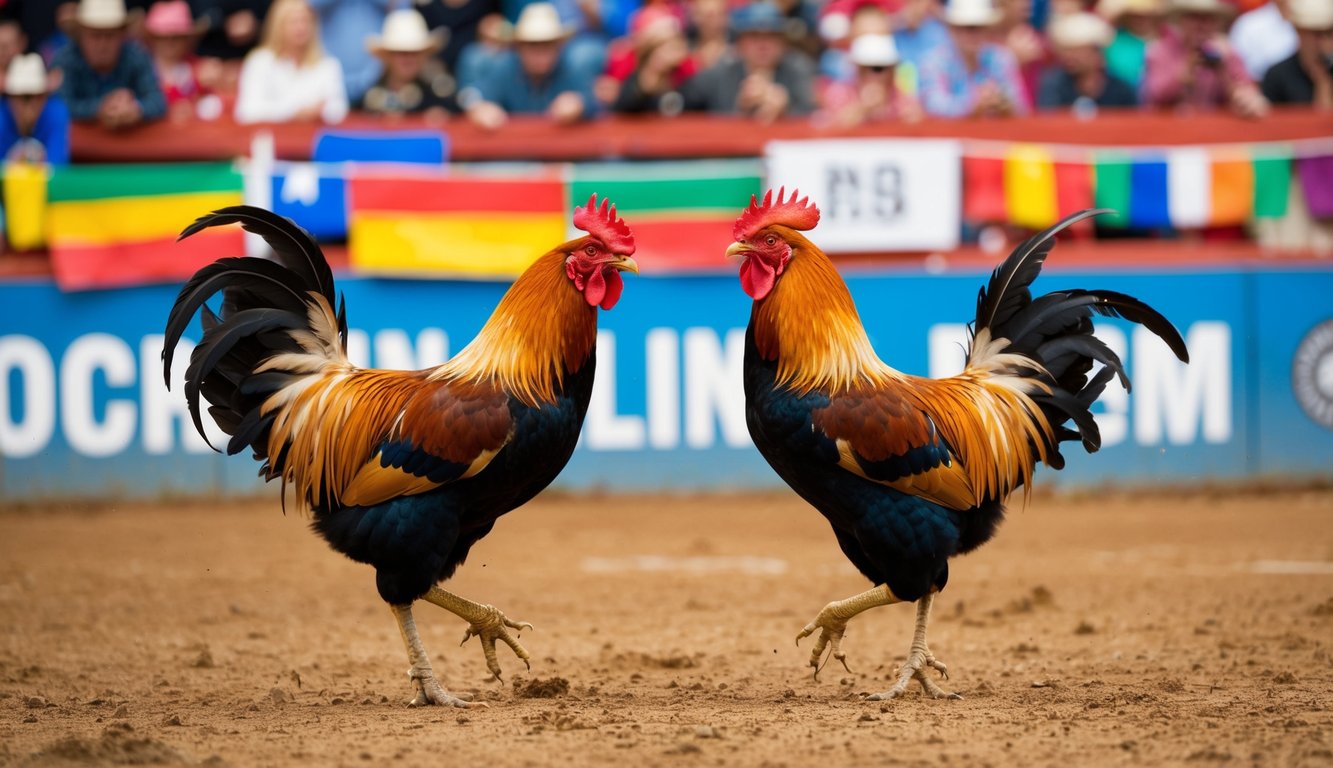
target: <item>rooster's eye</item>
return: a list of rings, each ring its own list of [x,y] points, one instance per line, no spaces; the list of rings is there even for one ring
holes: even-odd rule
[[[775,245],[777,241],[776,235],[771,234],[766,237],[765,241],[767,245],[771,247]]]
[[[585,248],[585,253],[589,256],[593,256],[596,254],[596,250],[595,246],[591,245],[587,245]]]

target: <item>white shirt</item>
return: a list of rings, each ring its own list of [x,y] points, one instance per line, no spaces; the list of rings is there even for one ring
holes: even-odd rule
[[[338,123],[347,115],[349,106],[340,63],[328,55],[312,66],[299,66],[290,60],[277,58],[269,49],[259,48],[249,53],[245,59],[240,73],[235,118],[238,123],[283,122],[291,120],[301,110],[322,104],[321,117],[324,123]]]
[[[1283,18],[1275,2],[1269,2],[1238,17],[1230,30],[1229,36],[1231,44],[1244,63],[1247,71],[1255,81],[1260,81],[1271,66],[1291,56],[1298,48],[1298,36],[1293,26]]]

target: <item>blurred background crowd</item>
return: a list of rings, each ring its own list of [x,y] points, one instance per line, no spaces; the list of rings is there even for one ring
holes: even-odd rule
[[[120,130],[153,120],[212,120],[228,114],[240,123],[302,121],[336,124],[353,111],[394,117],[414,114],[430,122],[464,120],[500,131],[511,114],[539,115],[564,124],[616,113],[672,115],[699,112],[750,116],[761,121],[796,117],[831,126],[969,116],[1006,117],[1060,109],[1091,117],[1100,109],[1221,110],[1260,119],[1275,104],[1298,103],[1333,108],[1333,0],[885,0],[178,0],[0,0],[0,63],[6,96],[0,108],[0,144],[6,156],[67,162],[69,121],[85,121]]]

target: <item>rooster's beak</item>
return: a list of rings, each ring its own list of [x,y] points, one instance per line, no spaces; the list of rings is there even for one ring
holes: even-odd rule
[[[749,245],[743,242],[734,242],[726,249],[725,256],[728,260],[735,261],[741,260],[748,257],[753,250]]]
[[[636,261],[629,256],[618,256],[611,262],[610,266],[620,271],[639,274],[639,269]]]

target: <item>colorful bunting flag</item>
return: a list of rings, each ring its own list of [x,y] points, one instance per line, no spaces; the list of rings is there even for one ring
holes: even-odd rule
[[[349,259],[353,268],[364,273],[404,276],[463,276],[481,278],[513,278],[553,246],[568,239],[564,179],[552,173],[508,178],[400,170],[392,173],[356,170],[349,180]]]
[[[1106,152],[1095,155],[1094,176],[1095,180],[1094,195],[1094,205],[1098,208],[1110,209],[1112,213],[1101,217],[1099,220],[1104,226],[1122,228],[1129,226],[1129,216],[1131,189],[1131,164],[1128,156],[1118,152]]]
[[[77,166],[55,168],[48,189],[48,226],[50,250],[56,281],[63,289],[105,288],[185,279],[197,269],[221,257],[243,255],[242,231],[236,227],[206,229],[182,245],[175,242],[180,232],[202,214],[242,202],[242,176],[228,163],[188,163],[184,164]]]
[[[1254,218],[1280,218],[1286,215],[1287,211],[1291,181],[1291,158],[1289,150],[1281,154],[1274,153],[1256,152],[1254,159]]]
[[[582,164],[574,166],[570,197],[572,204],[584,205],[592,194],[611,200],[635,232],[636,258],[644,272],[654,272],[727,268],[723,255],[731,241],[731,230],[737,214],[763,189],[759,163],[755,161],[716,162],[712,161],[635,164]]]
[[[1146,154],[1135,157],[1130,167],[1130,184],[1129,219],[1132,227],[1149,229],[1169,227],[1171,223],[1168,208],[1167,164],[1161,155]]]
[[[1255,175],[1253,161],[1247,152],[1215,153],[1211,165],[1211,213],[1208,223],[1215,226],[1240,225],[1252,219],[1255,206]]]
[[[1000,222],[1004,220],[1007,214],[1005,180],[1005,164],[1003,158],[995,157],[963,155],[963,180],[964,184],[963,219],[972,223]]]
[[[1333,218],[1333,155],[1325,155],[1297,159],[1298,171],[1310,215],[1315,218]]]
[[[1054,162],[1048,149],[1040,145],[1017,144],[1011,146],[1004,159],[1004,187],[1007,221],[1016,225],[1033,229],[1042,229],[1057,221],[1058,207]]]
[[[1212,182],[1211,163],[1207,150],[1200,147],[1182,147],[1166,151],[1168,208],[1170,221],[1175,227],[1190,228],[1202,228],[1210,222],[1212,196],[1211,191]]]

